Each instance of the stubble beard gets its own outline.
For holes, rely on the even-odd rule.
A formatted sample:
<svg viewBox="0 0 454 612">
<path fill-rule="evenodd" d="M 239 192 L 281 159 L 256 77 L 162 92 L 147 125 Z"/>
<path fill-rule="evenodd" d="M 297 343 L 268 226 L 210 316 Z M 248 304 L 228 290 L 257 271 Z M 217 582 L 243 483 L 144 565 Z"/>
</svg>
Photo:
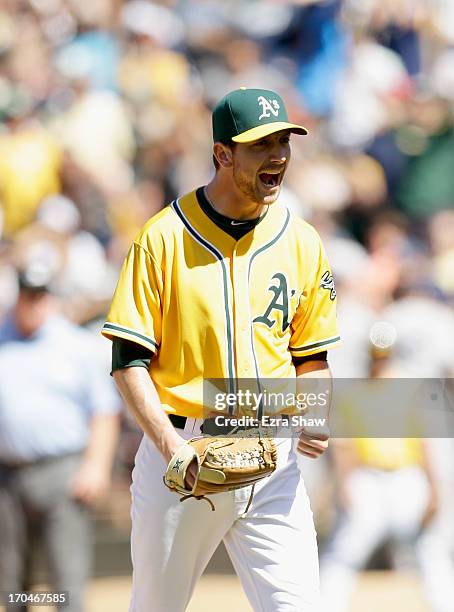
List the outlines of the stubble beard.
<svg viewBox="0 0 454 612">
<path fill-rule="evenodd" d="M 239 170 L 234 163 L 233 170 L 233 180 L 237 189 L 248 201 L 257 205 L 269 205 L 275 202 L 278 198 L 281 189 L 277 192 L 275 196 L 264 196 L 260 195 L 254 181 L 250 179 L 247 175 Z"/>
</svg>

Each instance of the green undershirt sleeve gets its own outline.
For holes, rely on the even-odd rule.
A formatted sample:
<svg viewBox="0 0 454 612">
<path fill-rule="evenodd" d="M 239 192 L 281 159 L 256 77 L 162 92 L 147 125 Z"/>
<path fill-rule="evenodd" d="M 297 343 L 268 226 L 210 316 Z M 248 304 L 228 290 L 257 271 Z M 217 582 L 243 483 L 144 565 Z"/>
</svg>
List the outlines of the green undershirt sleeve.
<svg viewBox="0 0 454 612">
<path fill-rule="evenodd" d="M 116 370 L 131 367 L 144 367 L 149 370 L 151 360 L 153 356 L 152 351 L 134 342 L 120 338 L 114 337 L 112 343 L 112 372 Z M 303 357 L 293 357 L 293 364 L 296 366 L 309 360 L 327 360 L 327 351 L 326 351 Z"/>
<path fill-rule="evenodd" d="M 112 373 L 116 370 L 132 367 L 144 367 L 149 369 L 151 360 L 153 356 L 152 351 L 134 342 L 120 338 L 114 337 L 112 341 Z"/>
<path fill-rule="evenodd" d="M 306 356 L 300 357 L 294 357 L 292 358 L 293 364 L 295 367 L 299 365 L 308 361 L 327 361 L 327 351 L 323 351 L 318 353 Z"/>
</svg>

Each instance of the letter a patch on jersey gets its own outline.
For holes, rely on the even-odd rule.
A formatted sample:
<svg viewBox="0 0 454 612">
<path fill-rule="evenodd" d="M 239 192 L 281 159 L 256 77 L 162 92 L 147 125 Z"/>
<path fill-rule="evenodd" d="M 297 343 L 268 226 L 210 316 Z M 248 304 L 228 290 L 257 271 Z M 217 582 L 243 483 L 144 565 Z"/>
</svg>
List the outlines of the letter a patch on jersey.
<svg viewBox="0 0 454 612">
<path fill-rule="evenodd" d="M 276 310 L 282 312 L 282 333 L 289 327 L 289 307 L 288 284 L 285 275 L 281 273 L 275 273 L 271 280 L 277 280 L 279 285 L 270 285 L 269 289 L 273 294 L 272 298 L 264 314 L 255 318 L 252 322 L 263 323 L 271 329 L 277 321 L 277 318 L 270 318 L 271 313 Z"/>
</svg>

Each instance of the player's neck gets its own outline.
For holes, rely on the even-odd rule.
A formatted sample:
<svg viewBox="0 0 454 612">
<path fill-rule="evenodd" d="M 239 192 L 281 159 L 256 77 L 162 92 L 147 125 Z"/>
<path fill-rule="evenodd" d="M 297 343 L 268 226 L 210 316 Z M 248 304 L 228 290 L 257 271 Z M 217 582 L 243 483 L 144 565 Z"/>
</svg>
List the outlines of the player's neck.
<svg viewBox="0 0 454 612">
<path fill-rule="evenodd" d="M 211 182 L 205 188 L 205 194 L 212 207 L 220 214 L 231 219 L 245 220 L 256 219 L 266 212 L 267 205 L 263 204 L 258 204 L 247 199 L 237 189 L 232 189 L 231 184 L 227 185 L 216 175 Z"/>
</svg>

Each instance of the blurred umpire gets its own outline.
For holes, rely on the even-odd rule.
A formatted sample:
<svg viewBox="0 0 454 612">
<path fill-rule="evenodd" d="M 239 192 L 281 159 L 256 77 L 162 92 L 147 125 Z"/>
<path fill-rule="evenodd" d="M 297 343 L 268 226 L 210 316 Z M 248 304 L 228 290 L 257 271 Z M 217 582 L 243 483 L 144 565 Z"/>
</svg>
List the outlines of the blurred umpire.
<svg viewBox="0 0 454 612">
<path fill-rule="evenodd" d="M 0 591 L 15 592 L 29 589 L 30 536 L 39 537 L 48 564 L 48 583 L 53 591 L 69 591 L 69 604 L 64 609 L 68 612 L 83 611 L 83 592 L 90 572 L 91 558 L 90 505 L 106 492 L 109 485 L 113 454 L 117 438 L 119 401 L 111 381 L 107 375 L 97 339 L 59 314 L 58 301 L 53 292 L 51 267 L 39 260 L 34 261 L 20 272 L 18 299 L 0 328 Z"/>
</svg>

